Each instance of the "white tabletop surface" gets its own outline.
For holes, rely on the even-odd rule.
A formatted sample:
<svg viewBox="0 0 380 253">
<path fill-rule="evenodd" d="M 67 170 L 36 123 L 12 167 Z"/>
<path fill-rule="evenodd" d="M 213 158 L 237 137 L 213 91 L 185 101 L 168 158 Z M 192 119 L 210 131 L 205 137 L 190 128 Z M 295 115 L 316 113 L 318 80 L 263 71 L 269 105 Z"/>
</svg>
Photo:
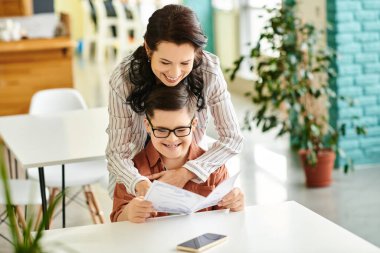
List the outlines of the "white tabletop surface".
<svg viewBox="0 0 380 253">
<path fill-rule="evenodd" d="M 266 252 L 297 253 L 324 252 L 361 253 L 380 252 L 380 249 L 373 245 L 295 202 L 291 201 L 274 205 L 246 207 L 245 211 L 234 213 L 223 211 L 197 213 L 192 215 L 152 219 L 143 224 L 136 224 L 128 222 L 122 222 L 110 224 L 94 225 L 46 231 L 44 243 L 49 252 L 63 252 L 62 247 L 70 248 L 82 252 L 124 252 L 142 253 L 149 252 L 176 252 L 176 245 L 204 233 L 216 233 L 228 235 L 228 240 L 208 250 L 209 253 L 216 252 L 237 253 L 244 252 Z"/>
<path fill-rule="evenodd" d="M 105 107 L 92 109 L 73 111 L 43 115 L 20 115 L 0 117 L 0 136 L 15 156 L 23 168 L 38 167 L 67 163 L 105 159 L 105 151 L 107 143 L 107 137 L 106 130 L 108 123 L 108 116 L 107 109 Z"/>
</svg>

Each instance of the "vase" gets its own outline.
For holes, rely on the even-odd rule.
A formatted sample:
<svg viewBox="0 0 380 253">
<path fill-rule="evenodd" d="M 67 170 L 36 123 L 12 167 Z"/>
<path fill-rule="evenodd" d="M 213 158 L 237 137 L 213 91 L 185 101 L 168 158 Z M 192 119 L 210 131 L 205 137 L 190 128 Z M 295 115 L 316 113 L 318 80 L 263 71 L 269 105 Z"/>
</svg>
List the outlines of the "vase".
<svg viewBox="0 0 380 253">
<path fill-rule="evenodd" d="M 307 160 L 307 154 L 310 152 L 306 150 L 300 150 L 299 153 L 306 178 L 306 183 L 307 187 L 325 187 L 330 185 L 332 181 L 332 173 L 336 157 L 335 152 L 328 149 L 324 149 L 317 152 L 317 163 L 314 165 L 309 164 Z"/>
</svg>

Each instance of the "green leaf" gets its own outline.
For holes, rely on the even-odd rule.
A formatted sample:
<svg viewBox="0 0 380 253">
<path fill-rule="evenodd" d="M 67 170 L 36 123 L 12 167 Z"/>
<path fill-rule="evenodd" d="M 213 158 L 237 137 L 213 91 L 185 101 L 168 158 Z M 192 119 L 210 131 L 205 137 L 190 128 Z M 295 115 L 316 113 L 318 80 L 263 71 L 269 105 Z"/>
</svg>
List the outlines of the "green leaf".
<svg viewBox="0 0 380 253">
<path fill-rule="evenodd" d="M 356 131 L 356 134 L 359 135 L 367 135 L 367 131 L 365 127 L 361 126 L 357 126 L 355 127 Z"/>
<path fill-rule="evenodd" d="M 267 131 L 280 125 L 277 136 L 289 133 L 299 140 L 299 146 L 310 151 L 307 159 L 314 164 L 317 160 L 317 151 L 322 148 L 328 147 L 337 152 L 339 136 L 346 134 L 346 125 L 332 127 L 330 123 L 335 121 L 335 114 L 331 120 L 328 114 L 326 117 L 320 115 L 320 111 L 329 110 L 331 106 L 335 106 L 339 99 L 352 106 L 354 104 L 352 99 L 342 96 L 338 96 L 334 89 L 337 89 L 335 80 L 330 78 L 336 77 L 335 64 L 336 52 L 324 46 L 320 47 L 321 33 L 314 25 L 301 21 L 297 16 L 296 5 L 295 1 L 291 3 L 284 1 L 279 9 L 270 9 L 270 17 L 259 37 L 258 42 L 251 46 L 249 56 L 254 64 L 251 69 L 259 77 L 253 83 L 252 92 L 247 93 L 255 107 L 253 114 L 245 124 L 254 123 L 262 131 Z M 325 99 L 324 108 L 314 110 L 310 110 L 310 105 L 321 98 Z M 265 44 L 274 52 L 274 56 L 268 56 L 259 45 Z M 358 136 L 366 133 L 365 128 L 359 125 L 355 129 Z M 239 60 L 233 65 L 239 69 Z M 327 132 L 322 131 L 326 126 Z M 289 115 L 284 119 L 284 115 Z M 331 87 L 328 79 L 330 79 Z"/>
<path fill-rule="evenodd" d="M 315 136 L 319 136 L 320 134 L 320 130 L 319 126 L 315 124 L 311 124 L 310 129 L 311 127 L 312 134 Z"/>
<path fill-rule="evenodd" d="M 342 124 L 340 127 L 340 129 L 339 129 L 342 135 L 345 136 L 346 134 L 346 124 Z"/>
</svg>

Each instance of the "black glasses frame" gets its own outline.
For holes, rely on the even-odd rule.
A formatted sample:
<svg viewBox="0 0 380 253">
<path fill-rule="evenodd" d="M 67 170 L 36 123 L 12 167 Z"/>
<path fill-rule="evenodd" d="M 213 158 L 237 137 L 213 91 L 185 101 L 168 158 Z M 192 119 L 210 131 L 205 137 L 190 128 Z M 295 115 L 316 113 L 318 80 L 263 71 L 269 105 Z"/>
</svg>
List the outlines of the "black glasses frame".
<svg viewBox="0 0 380 253">
<path fill-rule="evenodd" d="M 180 137 L 185 137 L 189 135 L 192 131 L 192 124 L 195 117 L 195 114 L 193 117 L 190 122 L 189 126 L 185 127 L 179 127 L 174 129 L 162 128 L 155 128 L 152 124 L 147 114 L 146 117 L 152 129 L 153 133 L 153 135 L 157 138 L 165 138 L 169 137 L 172 132 L 173 132 L 175 136 Z M 189 129 L 189 133 L 185 135 L 178 135 L 177 131 L 179 130 L 183 130 L 184 129 Z M 158 136 L 156 135 L 156 131 L 160 131 L 162 133 L 163 130 L 167 131 L 167 135 L 165 136 Z"/>
</svg>

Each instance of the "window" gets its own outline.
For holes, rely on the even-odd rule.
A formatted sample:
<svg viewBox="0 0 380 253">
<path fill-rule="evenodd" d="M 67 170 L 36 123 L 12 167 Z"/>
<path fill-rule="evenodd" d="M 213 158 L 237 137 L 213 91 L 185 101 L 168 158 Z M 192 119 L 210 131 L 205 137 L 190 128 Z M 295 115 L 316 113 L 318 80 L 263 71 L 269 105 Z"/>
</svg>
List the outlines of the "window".
<svg viewBox="0 0 380 253">
<path fill-rule="evenodd" d="M 282 0 L 241 0 L 240 3 L 240 53 L 243 55 L 247 55 L 251 52 L 249 49 L 256 44 L 260 36 L 262 30 L 270 16 L 265 9 L 266 7 L 273 8 L 280 7 Z M 249 64 L 246 63 L 242 65 L 242 70 L 240 73 L 243 77 L 252 78 L 252 74 L 249 68 Z M 260 47 L 265 50 L 268 46 L 263 42 Z"/>
<path fill-rule="evenodd" d="M 221 10 L 232 13 L 237 11 L 239 14 L 239 37 L 238 48 L 239 55 L 248 55 L 250 51 L 248 50 L 253 47 L 251 46 L 256 44 L 259 38 L 261 32 L 263 28 L 270 16 L 269 15 L 264 8 L 267 7 L 273 8 L 280 7 L 282 0 L 213 0 L 213 5 L 215 9 Z M 247 63 L 246 63 L 241 66 L 241 71 L 239 71 L 239 74 L 247 78 L 252 78 L 252 74 Z M 265 49 L 266 47 L 265 43 L 260 46 Z"/>
<path fill-rule="evenodd" d="M 212 6 L 217 9 L 225 11 L 232 11 L 235 7 L 237 4 L 237 0 L 212 0 Z"/>
</svg>

